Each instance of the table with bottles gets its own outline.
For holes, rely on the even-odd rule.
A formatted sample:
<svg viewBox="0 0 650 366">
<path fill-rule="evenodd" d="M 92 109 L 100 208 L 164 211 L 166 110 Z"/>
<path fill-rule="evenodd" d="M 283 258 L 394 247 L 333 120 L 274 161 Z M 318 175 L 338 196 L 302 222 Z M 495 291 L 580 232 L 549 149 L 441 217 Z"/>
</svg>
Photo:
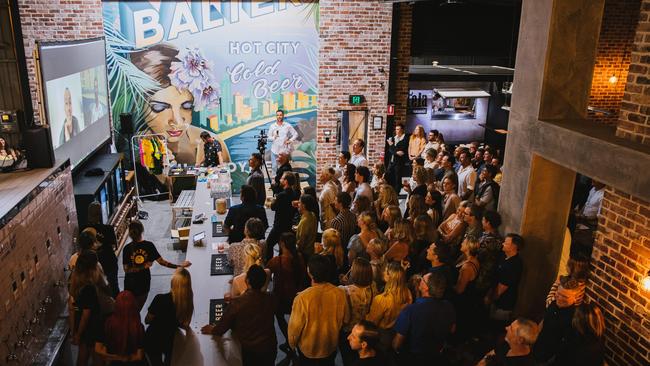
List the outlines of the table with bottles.
<svg viewBox="0 0 650 366">
<path fill-rule="evenodd" d="M 238 342 L 231 337 L 231 332 L 227 332 L 223 337 L 215 337 L 201 334 L 200 330 L 202 326 L 210 323 L 211 309 L 214 313 L 214 306 L 222 303 L 225 296 L 230 290 L 230 282 L 232 275 L 212 275 L 211 268 L 214 254 L 223 254 L 227 249 L 227 236 L 213 237 L 212 228 L 213 221 L 223 222 L 230 204 L 235 204 L 239 202 L 239 197 L 232 197 L 230 175 L 227 170 L 206 169 L 198 176 L 193 211 L 194 219 L 203 217 L 204 220 L 193 220 L 190 230 L 186 259 L 193 264 L 186 269 L 191 273 L 194 298 L 194 312 L 190 326 L 191 332 L 179 331 L 175 337 L 172 365 L 241 365 L 241 352 Z M 204 237 L 200 242 L 194 242 L 194 238 Z M 219 312 L 224 309 L 216 307 Z M 223 207 L 221 202 L 226 203 Z M 217 199 L 219 203 L 215 205 Z"/>
</svg>

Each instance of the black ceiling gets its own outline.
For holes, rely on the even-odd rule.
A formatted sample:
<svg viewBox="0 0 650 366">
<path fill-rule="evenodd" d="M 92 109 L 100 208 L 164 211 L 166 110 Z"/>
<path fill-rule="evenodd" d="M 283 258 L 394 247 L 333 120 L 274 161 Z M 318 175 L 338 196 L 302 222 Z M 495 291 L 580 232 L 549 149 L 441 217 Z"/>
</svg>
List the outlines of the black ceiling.
<svg viewBox="0 0 650 366">
<path fill-rule="evenodd" d="M 458 56 L 470 59 L 478 59 L 484 57 L 504 60 L 498 64 L 505 66 L 513 66 L 518 32 L 521 4 L 520 0 L 423 0 L 414 2 L 413 14 L 412 57 Z"/>
</svg>

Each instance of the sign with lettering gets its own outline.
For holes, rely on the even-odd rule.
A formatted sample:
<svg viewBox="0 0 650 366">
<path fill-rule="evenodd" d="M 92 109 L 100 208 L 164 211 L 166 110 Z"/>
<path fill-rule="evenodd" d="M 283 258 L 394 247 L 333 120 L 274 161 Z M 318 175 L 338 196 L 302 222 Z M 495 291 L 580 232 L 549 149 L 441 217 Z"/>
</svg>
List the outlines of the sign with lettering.
<svg viewBox="0 0 650 366">
<path fill-rule="evenodd" d="M 223 157 L 231 171 L 232 187 L 236 190 L 245 183 L 249 170 L 248 159 L 258 146 L 254 137 L 274 123 L 277 109 L 284 109 L 285 120 L 296 129 L 299 137 L 292 145 L 292 166 L 315 186 L 316 125 L 318 96 L 319 2 L 309 0 L 279 0 L 273 1 L 240 0 L 232 1 L 103 1 L 104 26 L 107 46 L 107 66 L 113 113 L 134 112 L 136 134 L 156 133 L 166 136 L 170 159 L 193 166 L 204 160 L 201 132 L 208 132 L 221 144 Z M 146 168 L 148 150 L 141 157 L 141 165 Z M 118 149 L 128 152 L 128 145 L 125 141 Z M 267 160 L 271 159 L 270 146 L 266 146 Z M 164 176 L 155 175 L 159 182 L 164 184 Z M 157 146 L 152 153 L 163 153 Z M 116 141 L 129 140 L 116 137 Z"/>
<path fill-rule="evenodd" d="M 349 95 L 349 104 L 354 105 L 360 105 L 365 102 L 365 97 L 362 95 Z"/>
<path fill-rule="evenodd" d="M 427 105 L 427 95 L 420 92 L 416 94 L 414 92 L 410 92 L 407 101 L 407 114 L 428 114 Z"/>
</svg>

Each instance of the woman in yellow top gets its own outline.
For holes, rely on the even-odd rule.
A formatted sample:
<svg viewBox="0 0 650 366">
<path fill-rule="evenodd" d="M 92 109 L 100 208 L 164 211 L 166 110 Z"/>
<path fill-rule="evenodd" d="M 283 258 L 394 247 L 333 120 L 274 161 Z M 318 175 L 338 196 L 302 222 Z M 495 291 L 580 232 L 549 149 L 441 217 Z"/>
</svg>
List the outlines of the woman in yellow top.
<svg viewBox="0 0 650 366">
<path fill-rule="evenodd" d="M 405 271 L 399 262 L 390 262 L 386 267 L 384 274 L 385 287 L 384 292 L 376 296 L 371 305 L 370 310 L 365 319 L 372 322 L 380 328 L 381 336 L 380 342 L 382 350 L 389 350 L 394 333 L 392 329 L 399 314 L 404 307 L 412 302 L 412 297 L 406 282 L 406 275 Z"/>
<path fill-rule="evenodd" d="M 425 133 L 424 129 L 422 125 L 417 125 L 414 130 L 410 137 L 409 142 L 408 149 L 409 159 L 413 160 L 421 156 L 422 153 L 427 142 Z"/>
</svg>

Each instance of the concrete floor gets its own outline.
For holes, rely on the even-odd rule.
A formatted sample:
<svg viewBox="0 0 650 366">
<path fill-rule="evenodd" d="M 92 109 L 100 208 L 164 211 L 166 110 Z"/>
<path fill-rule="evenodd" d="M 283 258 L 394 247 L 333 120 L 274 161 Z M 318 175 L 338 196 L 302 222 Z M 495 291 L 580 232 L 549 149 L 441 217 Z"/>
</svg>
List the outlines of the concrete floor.
<svg viewBox="0 0 650 366">
<path fill-rule="evenodd" d="M 172 263 L 179 263 L 185 260 L 185 253 L 179 250 L 174 250 L 170 233 L 171 227 L 171 206 L 168 201 L 145 201 L 140 207 L 140 211 L 146 211 L 149 215 L 147 220 L 142 220 L 145 230 L 145 239 L 154 243 L 160 254 L 163 258 Z M 151 281 L 151 289 L 146 303 L 141 313 L 141 320 L 145 318 L 148 307 L 155 295 L 168 292 L 170 291 L 170 281 L 174 270 L 156 264 L 151 269 L 152 276 Z M 124 273 L 122 265 L 121 254 L 118 259 L 119 265 L 119 271 L 118 278 L 121 290 L 123 287 Z M 276 359 L 276 364 L 288 364 L 284 361 L 285 355 L 282 351 L 278 350 L 278 355 Z M 276 333 L 279 344 L 284 343 L 285 339 L 276 324 Z M 272 224 L 274 217 L 274 212 L 267 209 L 267 215 L 269 223 Z M 336 365 L 342 365 L 342 360 L 337 355 Z"/>
</svg>

